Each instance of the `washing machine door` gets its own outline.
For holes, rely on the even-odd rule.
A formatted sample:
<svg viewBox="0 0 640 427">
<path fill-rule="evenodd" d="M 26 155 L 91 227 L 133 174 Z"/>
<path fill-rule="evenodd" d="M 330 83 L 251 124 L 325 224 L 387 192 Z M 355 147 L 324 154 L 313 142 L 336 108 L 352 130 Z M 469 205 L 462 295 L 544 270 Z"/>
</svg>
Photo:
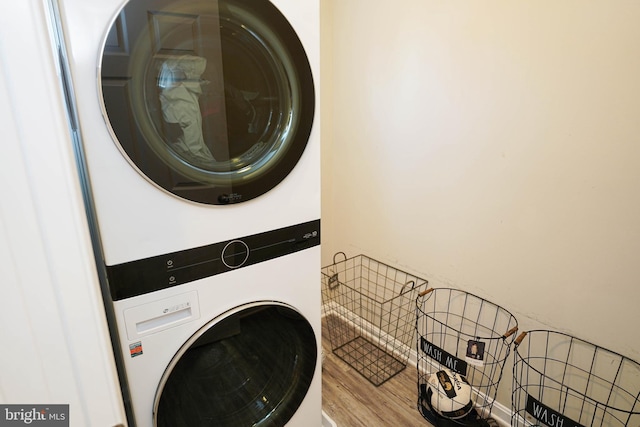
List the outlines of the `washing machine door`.
<svg viewBox="0 0 640 427">
<path fill-rule="evenodd" d="M 316 337 L 311 326 L 303 316 L 289 306 L 272 303 L 262 305 L 257 303 L 233 311 L 212 321 L 197 332 L 182 347 L 166 370 L 157 391 L 154 407 L 154 427 L 199 426 L 234 427 L 242 426 L 273 427 L 285 425 L 294 414 L 304 399 L 313 378 L 317 359 Z"/>
<path fill-rule="evenodd" d="M 129 0 L 113 22 L 104 42 L 99 75 L 99 88 L 105 116 L 113 139 L 131 164 L 155 185 L 181 198 L 207 204 L 226 204 L 246 201 L 265 193 L 280 183 L 296 165 L 306 147 L 312 128 L 315 104 L 312 72 L 302 44 L 291 25 L 278 9 L 268 0 Z"/>
</svg>

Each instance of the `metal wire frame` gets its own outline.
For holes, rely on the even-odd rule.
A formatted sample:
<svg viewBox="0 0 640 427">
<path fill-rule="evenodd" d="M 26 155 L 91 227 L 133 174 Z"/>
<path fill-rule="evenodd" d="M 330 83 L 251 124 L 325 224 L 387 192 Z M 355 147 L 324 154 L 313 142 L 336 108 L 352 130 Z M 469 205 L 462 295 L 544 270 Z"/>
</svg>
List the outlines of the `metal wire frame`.
<svg viewBox="0 0 640 427">
<path fill-rule="evenodd" d="M 473 397 L 478 417 L 488 419 L 495 399 L 505 363 L 516 335 L 518 324 L 516 318 L 507 310 L 478 296 L 460 290 L 449 288 L 436 288 L 420 293 L 416 300 L 416 319 L 418 366 L 418 407 L 425 418 L 433 424 L 434 420 L 433 414 L 425 409 L 423 392 L 430 374 L 443 368 L 448 368 L 465 376 L 473 388 Z M 469 357 L 468 352 L 471 343 L 482 343 L 484 350 L 481 363 Z"/>
<path fill-rule="evenodd" d="M 512 402 L 512 426 L 525 426 L 553 424 L 565 427 L 584 426 L 604 426 L 608 427 L 627 426 L 640 427 L 640 364 L 620 354 L 564 333 L 545 330 L 535 330 L 521 333 L 515 341 Z"/>
<path fill-rule="evenodd" d="M 347 258 L 343 252 L 338 252 L 334 257 L 333 264 L 322 268 L 322 287 L 324 316 L 333 353 L 355 369 L 374 385 L 379 386 L 405 368 L 414 340 L 414 321 L 413 302 L 418 292 L 427 288 L 428 281 L 363 255 Z"/>
</svg>

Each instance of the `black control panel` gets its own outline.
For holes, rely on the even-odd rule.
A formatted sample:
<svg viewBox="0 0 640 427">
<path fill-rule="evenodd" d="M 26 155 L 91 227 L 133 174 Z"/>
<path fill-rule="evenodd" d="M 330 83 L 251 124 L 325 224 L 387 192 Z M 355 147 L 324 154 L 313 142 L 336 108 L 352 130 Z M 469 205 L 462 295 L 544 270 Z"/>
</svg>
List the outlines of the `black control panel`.
<svg viewBox="0 0 640 427">
<path fill-rule="evenodd" d="M 320 219 L 310 222 L 195 248 L 106 267 L 111 296 L 114 301 L 148 293 L 219 274 L 300 251 L 320 244 Z"/>
</svg>

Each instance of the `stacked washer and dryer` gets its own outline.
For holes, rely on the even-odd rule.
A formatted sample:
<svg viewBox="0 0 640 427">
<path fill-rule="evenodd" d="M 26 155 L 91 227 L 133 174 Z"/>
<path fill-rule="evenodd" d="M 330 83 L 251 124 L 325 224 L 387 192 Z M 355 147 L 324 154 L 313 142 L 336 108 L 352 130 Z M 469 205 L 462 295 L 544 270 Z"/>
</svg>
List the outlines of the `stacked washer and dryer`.
<svg viewBox="0 0 640 427">
<path fill-rule="evenodd" d="M 66 83 L 81 164 L 85 165 L 87 202 L 94 217 L 94 234 L 117 353 L 130 424 L 141 427 L 212 426 L 308 426 L 321 424 L 320 298 L 320 151 L 317 89 L 319 65 L 319 1 L 303 0 L 105 0 L 58 0 L 55 7 L 63 42 L 60 49 L 68 78 Z"/>
</svg>

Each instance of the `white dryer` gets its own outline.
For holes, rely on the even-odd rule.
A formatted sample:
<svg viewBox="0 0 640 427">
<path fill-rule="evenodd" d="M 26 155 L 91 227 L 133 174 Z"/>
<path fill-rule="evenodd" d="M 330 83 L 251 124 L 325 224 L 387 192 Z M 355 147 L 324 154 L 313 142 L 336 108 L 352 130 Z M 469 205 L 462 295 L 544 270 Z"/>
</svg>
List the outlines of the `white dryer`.
<svg viewBox="0 0 640 427">
<path fill-rule="evenodd" d="M 319 219 L 320 211 L 320 135 L 317 100 L 319 76 L 319 2 L 315 0 L 104 0 L 96 3 L 83 0 L 57 0 L 79 123 L 106 261 L 109 266 Z"/>
<path fill-rule="evenodd" d="M 320 162 L 318 102 L 319 60 L 319 0 L 102 0 L 56 0 L 55 10 L 63 40 L 60 45 L 81 167 L 86 167 L 87 201 L 94 219 L 96 244 L 115 343 L 120 346 L 119 359 L 130 424 L 141 427 L 214 425 L 305 426 L 321 424 L 320 369 Z"/>
</svg>

